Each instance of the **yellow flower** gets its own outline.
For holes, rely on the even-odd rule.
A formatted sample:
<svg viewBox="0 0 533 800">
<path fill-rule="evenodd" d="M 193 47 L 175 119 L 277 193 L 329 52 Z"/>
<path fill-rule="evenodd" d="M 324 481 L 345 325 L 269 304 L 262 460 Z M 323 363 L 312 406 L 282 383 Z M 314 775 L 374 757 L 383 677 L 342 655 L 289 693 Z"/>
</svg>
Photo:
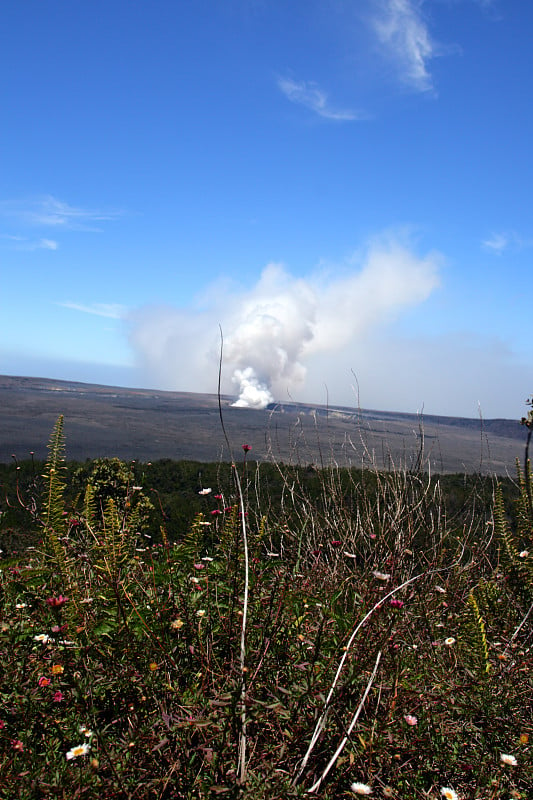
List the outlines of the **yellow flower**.
<svg viewBox="0 0 533 800">
<path fill-rule="evenodd" d="M 159 667 L 157 663 L 153 662 L 152 661 L 149 665 L 149 667 L 150 671 L 154 671 L 158 670 Z"/>
<path fill-rule="evenodd" d="M 183 627 L 184 623 L 180 618 L 173 620 L 170 624 L 171 628 L 175 630 L 179 630 Z"/>
<path fill-rule="evenodd" d="M 52 675 L 58 675 L 63 673 L 64 672 L 64 668 L 61 664 L 56 664 L 51 667 L 50 671 Z"/>
</svg>

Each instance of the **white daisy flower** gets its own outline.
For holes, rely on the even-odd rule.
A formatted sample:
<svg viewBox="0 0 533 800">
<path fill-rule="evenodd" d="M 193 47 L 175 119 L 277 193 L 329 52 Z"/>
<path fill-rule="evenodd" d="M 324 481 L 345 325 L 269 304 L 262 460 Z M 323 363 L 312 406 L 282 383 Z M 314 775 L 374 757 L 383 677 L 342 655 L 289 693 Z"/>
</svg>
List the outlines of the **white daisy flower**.
<svg viewBox="0 0 533 800">
<path fill-rule="evenodd" d="M 351 786 L 351 791 L 359 795 L 369 795 L 373 793 L 371 787 L 366 784 L 358 782 L 354 782 Z"/>
<path fill-rule="evenodd" d="M 459 800 L 458 794 L 451 788 L 447 787 L 442 787 L 440 792 L 442 796 L 446 800 Z"/>
<path fill-rule="evenodd" d="M 500 754 L 500 760 L 503 764 L 513 766 L 517 766 L 517 761 L 516 759 L 513 755 L 503 754 L 504 753 Z"/>
<path fill-rule="evenodd" d="M 76 746 L 72 748 L 66 754 L 66 759 L 69 760 L 76 758 L 80 756 L 85 755 L 89 752 L 91 746 L 87 743 Z"/>
</svg>

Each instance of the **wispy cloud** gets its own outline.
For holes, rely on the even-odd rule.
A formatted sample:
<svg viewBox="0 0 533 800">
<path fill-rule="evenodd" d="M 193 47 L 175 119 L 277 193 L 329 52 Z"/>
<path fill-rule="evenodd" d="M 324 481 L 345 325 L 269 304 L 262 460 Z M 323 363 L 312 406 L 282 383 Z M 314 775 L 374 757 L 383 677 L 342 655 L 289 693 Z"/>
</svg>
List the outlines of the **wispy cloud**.
<svg viewBox="0 0 533 800">
<path fill-rule="evenodd" d="M 493 232 L 488 239 L 482 241 L 483 248 L 493 253 L 500 255 L 505 251 L 510 249 L 515 250 L 521 250 L 525 248 L 529 248 L 533 246 L 533 240 L 525 238 L 513 231 L 505 231 L 503 232 Z"/>
<path fill-rule="evenodd" d="M 44 238 L 35 240 L 31 240 L 23 236 L 6 234 L 1 234 L 0 238 L 8 242 L 10 249 L 28 251 L 32 251 L 41 249 L 48 250 L 57 250 L 59 245 L 55 240 Z"/>
<path fill-rule="evenodd" d="M 68 301 L 64 302 L 58 302 L 57 305 L 76 311 L 107 318 L 118 319 L 124 319 L 127 313 L 127 308 L 120 304 L 93 303 L 89 305 Z"/>
<path fill-rule="evenodd" d="M 405 84 L 418 91 L 431 91 L 433 88 L 431 75 L 428 68 L 428 63 L 435 54 L 435 47 L 426 24 L 422 17 L 419 0 L 384 0 L 380 5 L 380 13 L 373 18 L 373 26 L 379 40 L 389 55 L 400 68 L 400 77 Z"/>
<path fill-rule="evenodd" d="M 75 207 L 52 196 L 48 195 L 36 199 L 14 202 L 5 202 L 0 205 L 0 212 L 3 216 L 16 220 L 20 223 L 34 227 L 51 227 L 57 229 L 64 229 L 97 232 L 101 231 L 101 227 L 94 224 L 115 219 L 122 214 L 118 211 L 108 211 Z"/>
<path fill-rule="evenodd" d="M 364 113 L 348 109 L 337 109 L 332 107 L 328 101 L 328 95 L 315 82 L 297 81 L 290 78 L 278 78 L 278 85 L 279 88 L 289 101 L 303 106 L 326 119 L 340 121 L 350 121 L 367 118 Z"/>
<path fill-rule="evenodd" d="M 501 254 L 508 247 L 509 243 L 509 238 L 507 234 L 497 233 L 493 233 L 490 238 L 483 241 L 482 244 L 484 248 L 494 253 Z"/>
</svg>

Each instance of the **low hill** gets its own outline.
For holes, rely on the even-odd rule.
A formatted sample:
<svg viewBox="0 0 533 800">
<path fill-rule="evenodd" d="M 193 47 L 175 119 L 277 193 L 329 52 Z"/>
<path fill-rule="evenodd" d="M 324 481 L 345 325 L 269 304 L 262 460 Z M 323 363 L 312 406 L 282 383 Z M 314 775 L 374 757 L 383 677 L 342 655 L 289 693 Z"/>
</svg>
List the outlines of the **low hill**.
<svg viewBox="0 0 533 800">
<path fill-rule="evenodd" d="M 236 458 L 242 457 L 241 444 L 251 444 L 253 460 L 273 460 L 293 463 L 325 465 L 334 462 L 340 465 L 392 467 L 422 467 L 435 473 L 465 472 L 514 474 L 516 457 L 522 458 L 526 431 L 518 421 L 500 419 L 480 420 L 386 412 L 371 410 L 292 403 L 274 404 L 263 411 L 232 407 L 233 397 L 223 396 L 221 402 L 224 424 Z M 218 397 L 214 395 L 124 388 L 29 377 L 0 376 L 0 462 L 26 458 L 33 451 L 38 459 L 47 457 L 46 446 L 54 423 L 60 414 L 64 415 L 68 459 L 82 461 L 98 457 L 116 456 L 124 460 L 152 461 L 163 458 L 209 462 L 231 460 L 220 422 Z"/>
</svg>

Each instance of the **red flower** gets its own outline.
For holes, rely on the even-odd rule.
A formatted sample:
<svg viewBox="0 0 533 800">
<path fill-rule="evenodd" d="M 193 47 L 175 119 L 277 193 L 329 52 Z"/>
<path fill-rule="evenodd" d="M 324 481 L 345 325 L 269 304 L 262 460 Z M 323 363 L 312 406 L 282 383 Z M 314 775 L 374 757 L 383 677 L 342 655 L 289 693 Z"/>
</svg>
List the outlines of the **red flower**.
<svg viewBox="0 0 533 800">
<path fill-rule="evenodd" d="M 211 511 L 211 515 L 216 516 L 221 514 L 221 511 L 219 509 L 215 509 Z"/>
<path fill-rule="evenodd" d="M 333 547 L 337 547 L 341 545 L 342 542 L 339 540 L 333 540 L 331 543 L 331 544 Z"/>
<path fill-rule="evenodd" d="M 246 453 L 250 451 L 252 449 L 250 445 L 246 444 L 243 444 L 242 447 L 243 451 Z"/>
<path fill-rule="evenodd" d="M 57 702 L 55 703 L 61 702 L 64 698 L 64 696 L 61 691 L 56 691 L 54 694 L 53 698 L 53 702 Z"/>
<path fill-rule="evenodd" d="M 51 681 L 50 679 L 44 676 L 40 676 L 38 680 L 38 685 L 41 687 L 46 687 L 50 685 Z"/>
<path fill-rule="evenodd" d="M 14 749 L 20 751 L 21 753 L 24 749 L 23 743 L 19 740 L 12 740 L 12 745 Z"/>
</svg>

